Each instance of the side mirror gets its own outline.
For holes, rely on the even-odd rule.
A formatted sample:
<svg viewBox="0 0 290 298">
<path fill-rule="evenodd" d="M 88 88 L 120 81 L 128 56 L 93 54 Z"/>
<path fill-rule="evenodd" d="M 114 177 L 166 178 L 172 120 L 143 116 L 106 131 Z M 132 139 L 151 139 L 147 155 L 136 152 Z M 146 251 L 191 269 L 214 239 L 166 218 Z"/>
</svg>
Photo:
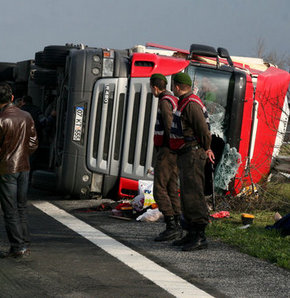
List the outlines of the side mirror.
<svg viewBox="0 0 290 298">
<path fill-rule="evenodd" d="M 233 63 L 227 49 L 219 47 L 217 50 L 218 51 L 218 55 L 222 58 L 226 58 L 228 62 L 229 65 L 232 66 L 233 66 Z"/>
<path fill-rule="evenodd" d="M 213 47 L 205 45 L 196 44 L 192 44 L 190 47 L 190 54 L 193 55 L 197 55 L 209 57 L 217 57 L 218 55 L 217 51 Z"/>
</svg>

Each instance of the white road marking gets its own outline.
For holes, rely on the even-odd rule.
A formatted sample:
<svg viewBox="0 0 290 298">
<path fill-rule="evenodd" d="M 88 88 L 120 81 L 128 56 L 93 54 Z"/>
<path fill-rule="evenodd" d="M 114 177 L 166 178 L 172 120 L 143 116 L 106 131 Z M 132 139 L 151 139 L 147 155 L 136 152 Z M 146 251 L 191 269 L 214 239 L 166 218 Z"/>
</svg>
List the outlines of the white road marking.
<svg viewBox="0 0 290 298">
<path fill-rule="evenodd" d="M 105 251 L 159 286 L 176 297 L 199 297 L 197 298 L 214 297 L 198 288 L 162 267 L 140 254 L 119 242 L 93 227 L 80 220 L 63 210 L 48 202 L 41 201 L 39 202 L 34 202 L 33 205 L 45 213 L 96 245 Z"/>
</svg>

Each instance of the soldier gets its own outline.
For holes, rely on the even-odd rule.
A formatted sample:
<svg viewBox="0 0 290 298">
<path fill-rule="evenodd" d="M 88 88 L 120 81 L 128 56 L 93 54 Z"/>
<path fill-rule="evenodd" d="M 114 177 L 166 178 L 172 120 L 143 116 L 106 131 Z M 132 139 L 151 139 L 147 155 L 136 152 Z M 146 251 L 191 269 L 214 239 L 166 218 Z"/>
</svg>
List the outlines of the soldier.
<svg viewBox="0 0 290 298">
<path fill-rule="evenodd" d="M 208 210 L 204 195 L 204 187 L 205 183 L 204 170 L 207 158 L 214 164 L 214 155 L 210 148 L 211 142 L 211 135 L 209 129 L 209 118 L 205 107 L 199 97 L 193 94 L 191 87 L 192 83 L 190 76 L 185 73 L 178 73 L 173 77 L 174 85 L 174 94 L 179 97 L 178 107 L 174 115 L 170 136 L 170 148 L 176 151 L 178 155 L 177 162 L 179 171 L 182 211 L 187 227 L 187 233 L 182 239 L 174 241 L 172 245 L 181 246 L 183 251 L 189 251 L 207 248 L 207 241 L 205 235 L 205 229 L 208 222 Z"/>
<path fill-rule="evenodd" d="M 180 199 L 178 195 L 178 175 L 176 159 L 177 159 L 177 155 L 169 149 L 169 136 L 172 120 L 172 112 L 176 110 L 178 99 L 166 90 L 167 80 L 165 76 L 161 74 L 153 74 L 150 79 L 150 84 L 151 90 L 154 96 L 159 98 L 157 118 L 155 128 L 154 139 L 154 143 L 157 153 L 156 163 L 154 167 L 154 188 L 153 190 L 154 198 L 158 205 L 159 209 L 163 214 L 166 225 L 166 229 L 157 236 L 154 240 L 157 241 L 166 241 L 176 239 L 182 232 L 179 222 L 181 212 Z"/>
</svg>

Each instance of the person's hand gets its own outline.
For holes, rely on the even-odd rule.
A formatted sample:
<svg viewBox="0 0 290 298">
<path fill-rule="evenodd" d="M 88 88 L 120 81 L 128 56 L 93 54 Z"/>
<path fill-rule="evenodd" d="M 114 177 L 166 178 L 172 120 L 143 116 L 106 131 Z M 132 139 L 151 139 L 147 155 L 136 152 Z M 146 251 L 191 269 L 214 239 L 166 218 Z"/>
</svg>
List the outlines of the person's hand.
<svg viewBox="0 0 290 298">
<path fill-rule="evenodd" d="M 215 162 L 214 163 L 215 157 L 215 156 L 212 150 L 211 149 L 207 149 L 209 150 L 205 150 L 207 151 L 205 152 L 210 161 L 210 162 L 214 164 Z"/>
</svg>

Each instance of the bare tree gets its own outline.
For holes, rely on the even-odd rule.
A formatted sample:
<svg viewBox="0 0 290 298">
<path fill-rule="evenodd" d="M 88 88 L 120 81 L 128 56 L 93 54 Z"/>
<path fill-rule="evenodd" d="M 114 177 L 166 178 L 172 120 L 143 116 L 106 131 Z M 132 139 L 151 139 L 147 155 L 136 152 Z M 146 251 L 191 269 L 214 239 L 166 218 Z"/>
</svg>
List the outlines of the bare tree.
<svg viewBox="0 0 290 298">
<path fill-rule="evenodd" d="M 278 55 L 276 51 L 274 51 L 266 52 L 266 48 L 264 40 L 265 39 L 259 38 L 257 42 L 256 50 L 256 54 L 259 58 L 263 58 L 265 61 L 266 62 L 277 65 L 280 68 L 285 70 L 290 71 L 290 55 L 288 54 L 286 54 Z"/>
<path fill-rule="evenodd" d="M 261 38 L 259 38 L 257 42 L 256 50 L 257 56 L 258 58 L 262 58 L 264 57 L 265 49 L 265 43 L 263 39 Z"/>
</svg>

